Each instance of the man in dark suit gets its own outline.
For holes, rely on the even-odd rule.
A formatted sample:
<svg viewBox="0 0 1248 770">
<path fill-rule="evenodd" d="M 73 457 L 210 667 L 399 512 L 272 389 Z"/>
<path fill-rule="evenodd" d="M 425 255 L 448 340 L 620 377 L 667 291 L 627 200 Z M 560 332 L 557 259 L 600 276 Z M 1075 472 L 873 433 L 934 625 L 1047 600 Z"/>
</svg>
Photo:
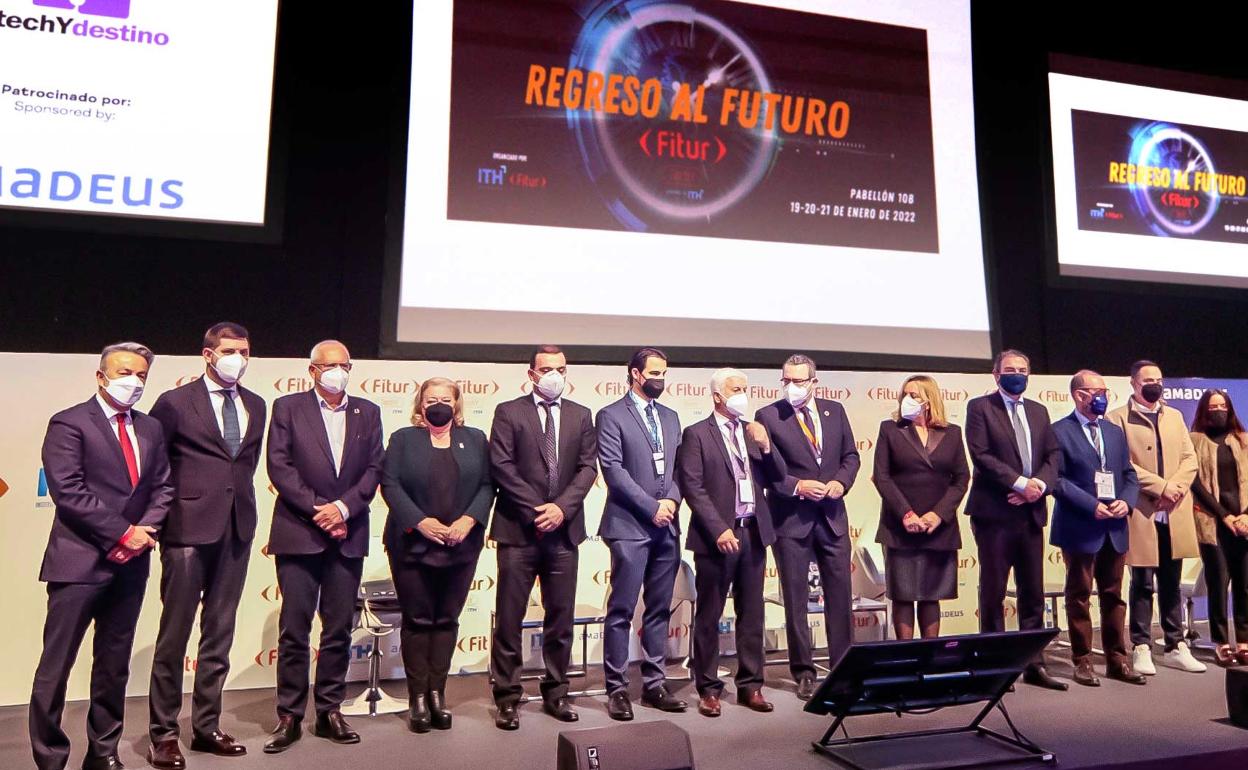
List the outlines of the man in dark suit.
<svg viewBox="0 0 1248 770">
<path fill-rule="evenodd" d="M 243 756 L 247 749 L 219 728 L 222 691 L 228 672 L 238 606 L 244 585 L 257 518 L 253 478 L 259 460 L 267 406 L 262 398 L 239 384 L 250 356 L 248 331 L 238 324 L 217 323 L 203 335 L 204 377 L 162 394 L 150 412 L 163 426 L 176 496 L 161 536 L 161 595 L 163 607 L 153 662 L 149 698 L 150 717 L 148 763 L 159 770 L 180 770 L 186 763 L 178 745 L 178 718 L 182 703 L 184 656 L 200 605 L 200 634 L 192 702 L 193 750 L 224 756 Z"/>
<path fill-rule="evenodd" d="M 966 505 L 977 546 L 980 570 L 979 607 L 981 633 L 1005 631 L 1004 602 L 1010 570 L 1014 570 L 1019 628 L 1025 630 L 1044 627 L 1043 530 L 1048 517 L 1045 495 L 1051 492 L 1057 478 L 1058 448 L 1047 409 L 1040 403 L 1023 398 L 1030 372 L 1029 359 L 1017 350 L 1007 349 L 997 355 L 992 368 L 998 391 L 968 401 L 965 434 L 974 474 Z M 1024 682 L 1055 690 L 1067 690 L 1067 684 L 1049 676 L 1040 657 L 1025 669 Z"/>
<path fill-rule="evenodd" d="M 305 714 L 309 679 L 309 636 L 314 614 L 320 616 L 322 627 L 315 679 L 315 735 L 340 743 L 359 743 L 359 735 L 351 729 L 340 712 L 349 660 L 353 614 L 369 540 L 369 507 L 381 479 L 383 455 L 380 410 L 373 402 L 345 394 L 351 368 L 350 354 L 343 344 L 329 339 L 314 346 L 308 371 L 315 384 L 312 390 L 281 397 L 274 402 L 268 437 L 267 456 L 268 474 L 277 494 L 267 551 L 275 557 L 282 600 L 277 675 L 278 724 L 263 748 L 266 753 L 282 752 L 301 737 L 301 722 Z"/>
<path fill-rule="evenodd" d="M 644 611 L 641 634 L 642 649 L 643 703 L 666 712 L 684 711 L 687 705 L 670 694 L 665 683 L 665 668 L 672 593 L 680 564 L 679 523 L 680 490 L 675 478 L 675 462 L 680 440 L 680 420 L 675 411 L 657 402 L 664 389 L 667 366 L 666 355 L 656 348 L 642 348 L 634 354 L 628 365 L 629 392 L 623 398 L 599 411 L 597 419 L 599 461 L 608 492 L 599 530 L 611 551 L 611 586 L 607 602 L 603 663 L 609 700 L 608 711 L 612 718 L 623 722 L 634 718 L 628 692 L 628 669 L 632 622 L 640 593 L 644 585 Z"/>
<path fill-rule="evenodd" d="M 492 693 L 497 705 L 496 726 L 505 730 L 519 729 L 518 704 L 521 697 L 522 625 L 535 579 L 539 577 L 544 610 L 543 657 L 546 673 L 540 685 L 545 712 L 566 723 L 580 718 L 567 700 L 569 664 L 572 646 L 579 544 L 586 539 L 583 500 L 596 479 L 597 442 L 590 410 L 563 397 L 567 369 L 566 358 L 559 347 L 544 344 L 534 353 L 528 373 L 534 392 L 497 406 L 493 420 L 490 449 L 492 476 L 499 490 L 490 536 L 498 543 L 495 627 L 491 652 Z"/>
<path fill-rule="evenodd" d="M 160 423 L 132 408 L 141 396 L 154 355 L 147 347 L 129 341 L 104 348 L 96 375 L 97 393 L 92 399 L 52 416 L 42 448 L 42 462 L 55 512 L 39 578 L 47 583 L 48 603 L 42 653 L 36 670 L 29 709 L 29 731 L 35 763 L 39 770 L 64 770 L 70 754 L 70 742 L 61 725 L 68 678 L 87 628 L 94 623 L 94 642 L 84 770 L 120 770 L 117 748 L 123 728 L 125 699 L 134 634 L 144 596 L 150 563 L 149 552 L 168 513 L 173 494 L 169 479 L 169 465 Z"/>
<path fill-rule="evenodd" d="M 852 604 L 850 578 L 851 544 L 844 496 L 853 485 L 860 466 L 860 458 L 845 410 L 837 401 L 815 397 L 818 384 L 816 365 L 807 355 L 790 355 L 782 367 L 783 398 L 759 410 L 755 419 L 763 424 L 787 468 L 787 476 L 773 487 L 769 502 L 777 538 L 772 550 L 778 568 L 785 612 L 788 653 L 799 699 L 807 700 L 813 695 L 816 680 L 808 615 L 809 597 L 809 566 L 812 559 L 817 563 L 825 602 L 824 616 L 829 656 L 834 662 L 851 644 Z"/>
<path fill-rule="evenodd" d="M 1052 544 L 1061 548 L 1067 571 L 1065 594 L 1075 682 L 1087 686 L 1099 686 L 1091 661 L 1093 629 L 1090 614 L 1090 597 L 1094 578 L 1097 586 L 1107 677 L 1142 686 L 1147 678 L 1132 668 L 1126 645 L 1126 605 L 1122 597 L 1122 581 L 1129 541 L 1128 518 L 1138 501 L 1140 487 L 1124 431 L 1114 422 L 1102 419 L 1108 408 L 1108 390 L 1102 377 L 1094 371 L 1082 370 L 1071 379 L 1070 391 L 1076 410 L 1053 425 L 1060 450 L 1059 475 L 1054 492 L 1055 502 L 1051 535 Z"/>
<path fill-rule="evenodd" d="M 730 588 L 734 599 L 738 666 L 734 680 L 738 702 L 758 712 L 774 710 L 761 691 L 764 680 L 764 608 L 763 591 L 766 550 L 776 539 L 765 488 L 782 480 L 786 472 L 783 458 L 773 448 L 767 431 L 760 422 L 748 422 L 747 375 L 735 369 L 719 369 L 711 379 L 714 414 L 685 429 L 677 456 L 677 479 L 692 513 L 686 547 L 694 553 L 697 597 L 694 624 L 693 664 L 700 713 L 711 718 L 721 715 L 720 699 L 724 684 L 719 678 L 719 623 Z"/>
</svg>

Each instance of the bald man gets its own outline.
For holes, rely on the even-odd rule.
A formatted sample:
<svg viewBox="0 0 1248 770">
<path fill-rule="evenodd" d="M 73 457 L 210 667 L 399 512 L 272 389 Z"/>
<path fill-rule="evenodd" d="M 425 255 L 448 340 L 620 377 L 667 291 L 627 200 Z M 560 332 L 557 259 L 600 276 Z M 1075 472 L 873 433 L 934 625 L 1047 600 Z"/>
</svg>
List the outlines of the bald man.
<svg viewBox="0 0 1248 770">
<path fill-rule="evenodd" d="M 383 456 L 380 410 L 374 403 L 346 394 L 352 364 L 346 346 L 331 339 L 313 347 L 308 371 L 314 383 L 313 389 L 279 398 L 273 403 L 267 449 L 268 475 L 277 493 L 268 547 L 275 560 L 282 600 L 277 675 L 278 725 L 264 746 L 265 753 L 283 752 L 301 737 L 301 723 L 306 711 L 309 675 L 309 636 L 314 615 L 320 615 L 322 625 L 315 680 L 315 735 L 343 745 L 360 741 L 340 712 L 349 660 L 353 612 L 369 540 L 369 506 L 380 481 Z"/>
</svg>

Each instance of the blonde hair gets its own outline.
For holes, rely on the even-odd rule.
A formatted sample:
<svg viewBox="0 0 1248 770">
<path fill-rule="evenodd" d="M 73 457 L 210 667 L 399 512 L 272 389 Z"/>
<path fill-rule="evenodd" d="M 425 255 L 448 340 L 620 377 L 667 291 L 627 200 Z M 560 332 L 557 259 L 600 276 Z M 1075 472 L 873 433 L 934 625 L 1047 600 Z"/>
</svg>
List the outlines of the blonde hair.
<svg viewBox="0 0 1248 770">
<path fill-rule="evenodd" d="M 927 421 L 928 427 L 948 427 L 948 422 L 940 389 L 934 378 L 926 375 L 912 375 L 903 382 L 898 396 L 898 407 L 905 396 L 905 388 L 912 383 L 916 384 L 924 397 L 928 408 Z M 900 419 L 900 409 L 893 412 L 893 419 Z"/>
<path fill-rule="evenodd" d="M 419 427 L 428 427 L 421 410 L 421 406 L 429 388 L 441 386 L 450 387 L 453 397 L 452 405 L 453 415 L 453 425 L 458 426 L 464 426 L 463 407 L 461 390 L 455 381 L 442 377 L 433 377 L 423 382 L 419 388 L 413 404 L 413 409 L 410 420 L 413 425 Z"/>
</svg>

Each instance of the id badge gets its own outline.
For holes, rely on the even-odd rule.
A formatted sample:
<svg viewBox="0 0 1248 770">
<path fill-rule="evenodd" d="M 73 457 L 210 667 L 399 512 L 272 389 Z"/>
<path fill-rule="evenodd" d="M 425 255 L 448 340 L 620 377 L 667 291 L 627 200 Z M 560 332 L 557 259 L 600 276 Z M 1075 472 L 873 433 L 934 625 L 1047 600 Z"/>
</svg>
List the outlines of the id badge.
<svg viewBox="0 0 1248 770">
<path fill-rule="evenodd" d="M 1096 495 L 1099 500 L 1104 501 L 1111 501 L 1116 499 L 1115 481 L 1113 473 L 1105 471 L 1096 471 L 1094 475 L 1094 481 L 1096 488 Z"/>
<path fill-rule="evenodd" d="M 665 464 L 664 451 L 652 452 L 653 465 L 656 476 L 665 476 Z"/>
<path fill-rule="evenodd" d="M 753 485 L 751 480 L 747 478 L 741 478 L 737 480 L 738 488 L 738 498 L 741 503 L 748 504 L 752 504 L 755 502 Z"/>
</svg>

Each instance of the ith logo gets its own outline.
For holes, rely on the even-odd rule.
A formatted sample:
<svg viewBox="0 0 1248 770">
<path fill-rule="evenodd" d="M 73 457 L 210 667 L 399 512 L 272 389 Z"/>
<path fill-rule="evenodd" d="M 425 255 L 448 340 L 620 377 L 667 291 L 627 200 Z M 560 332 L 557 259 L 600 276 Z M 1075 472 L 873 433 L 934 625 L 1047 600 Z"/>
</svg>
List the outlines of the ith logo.
<svg viewBox="0 0 1248 770">
<path fill-rule="evenodd" d="M 48 7 L 69 10 L 76 10 L 85 15 L 103 16 L 124 19 L 129 18 L 131 0 L 33 0 L 34 6 Z"/>
</svg>

